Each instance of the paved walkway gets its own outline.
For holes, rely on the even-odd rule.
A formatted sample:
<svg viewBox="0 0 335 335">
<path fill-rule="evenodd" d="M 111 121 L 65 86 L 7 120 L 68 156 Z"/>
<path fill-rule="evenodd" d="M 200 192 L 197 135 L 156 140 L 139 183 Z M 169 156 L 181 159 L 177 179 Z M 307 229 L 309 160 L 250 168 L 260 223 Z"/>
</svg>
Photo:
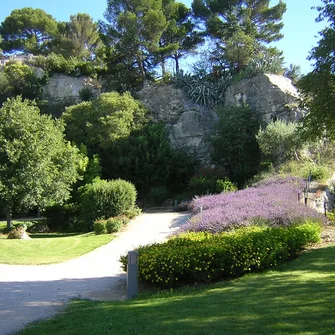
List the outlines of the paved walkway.
<svg viewBox="0 0 335 335">
<path fill-rule="evenodd" d="M 33 321 L 52 316 L 64 307 L 65 303 L 72 298 L 107 300 L 114 299 L 124 299 L 126 294 L 126 274 L 120 269 L 119 256 L 138 246 L 164 240 L 170 233 L 178 229 L 187 219 L 189 214 L 172 213 L 160 213 L 142 214 L 130 223 L 125 231 L 121 232 L 113 241 L 85 255 L 59 264 L 32 266 L 8 265 L 0 264 L 0 335 L 7 335 L 15 333 L 29 323 Z"/>
</svg>

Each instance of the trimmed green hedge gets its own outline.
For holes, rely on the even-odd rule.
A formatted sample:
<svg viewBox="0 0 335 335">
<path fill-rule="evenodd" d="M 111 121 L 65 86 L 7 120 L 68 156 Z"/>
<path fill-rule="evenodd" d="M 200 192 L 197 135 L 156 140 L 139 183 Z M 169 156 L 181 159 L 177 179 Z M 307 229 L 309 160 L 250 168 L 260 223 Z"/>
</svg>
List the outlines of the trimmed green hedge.
<svg viewBox="0 0 335 335">
<path fill-rule="evenodd" d="M 305 247 L 311 243 L 316 243 L 320 237 L 321 228 L 319 224 L 311 223 L 304 224 L 283 228 L 255 227 L 242 228 L 233 232 L 216 234 L 204 233 L 186 233 L 173 238 L 162 244 L 153 244 L 139 248 L 139 279 L 149 284 L 162 288 L 167 288 L 199 282 L 210 282 L 240 276 L 248 272 L 269 268 L 287 259 L 293 258 Z M 123 255 L 120 260 L 125 271 L 127 264 L 127 256 Z"/>
<path fill-rule="evenodd" d="M 118 216 L 134 209 L 137 193 L 133 184 L 127 181 L 119 179 L 109 181 L 97 179 L 81 188 L 80 201 L 80 205 L 82 217 L 85 222 L 90 225 L 91 224 L 98 219 L 107 219 L 111 217 Z"/>
</svg>

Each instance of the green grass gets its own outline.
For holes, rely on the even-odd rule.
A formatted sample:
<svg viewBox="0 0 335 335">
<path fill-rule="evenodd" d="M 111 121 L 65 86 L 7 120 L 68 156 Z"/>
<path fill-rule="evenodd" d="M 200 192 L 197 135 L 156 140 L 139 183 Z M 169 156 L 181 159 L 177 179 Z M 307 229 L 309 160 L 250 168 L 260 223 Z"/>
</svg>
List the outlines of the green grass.
<svg viewBox="0 0 335 335">
<path fill-rule="evenodd" d="M 245 276 L 235 280 L 202 287 L 182 289 L 178 291 L 141 295 L 136 300 L 121 302 L 95 302 L 83 300 L 73 300 L 66 310 L 53 318 L 27 327 L 18 335 L 42 335 L 46 334 L 61 335 L 90 335 L 94 334 L 105 335 L 121 335 L 130 334 L 153 335 L 162 334 L 203 335 L 324 335 L 335 334 L 334 306 L 335 302 L 335 245 L 307 252 L 299 258 L 273 270 L 263 273 Z"/>
<path fill-rule="evenodd" d="M 68 234 L 59 234 L 29 234 L 33 238 L 29 240 L 20 240 L 6 239 L 4 235 L 0 240 L 0 264 L 15 264 L 34 265 L 56 263 L 77 257 L 95 249 L 100 246 L 109 242 L 113 239 L 113 235 L 96 235 L 92 233 L 78 235 Z"/>
</svg>

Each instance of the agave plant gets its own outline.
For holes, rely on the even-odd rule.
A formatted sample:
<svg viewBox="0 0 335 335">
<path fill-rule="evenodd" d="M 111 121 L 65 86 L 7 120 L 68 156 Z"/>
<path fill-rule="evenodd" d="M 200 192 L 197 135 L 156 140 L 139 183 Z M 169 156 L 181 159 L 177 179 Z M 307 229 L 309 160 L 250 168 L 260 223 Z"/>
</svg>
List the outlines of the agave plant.
<svg viewBox="0 0 335 335">
<path fill-rule="evenodd" d="M 231 78 L 230 76 L 225 76 L 218 78 L 214 78 L 210 75 L 202 77 L 198 75 L 184 74 L 180 74 L 174 79 L 175 86 L 183 90 L 186 95 L 194 102 L 198 104 L 203 105 L 208 107 L 216 105 L 223 104 L 224 100 L 225 93 L 230 82 Z"/>
</svg>

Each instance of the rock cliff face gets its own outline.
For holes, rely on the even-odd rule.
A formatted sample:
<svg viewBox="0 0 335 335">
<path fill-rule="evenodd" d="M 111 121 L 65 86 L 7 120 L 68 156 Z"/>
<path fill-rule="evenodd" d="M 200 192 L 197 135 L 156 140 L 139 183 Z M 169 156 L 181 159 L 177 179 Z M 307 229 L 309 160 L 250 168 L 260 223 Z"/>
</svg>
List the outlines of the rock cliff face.
<svg viewBox="0 0 335 335">
<path fill-rule="evenodd" d="M 244 79 L 237 83 L 230 86 L 227 91 L 225 97 L 225 106 L 234 105 L 240 106 L 244 104 L 248 104 L 252 108 L 262 115 L 265 121 L 268 122 L 279 119 L 290 121 L 296 121 L 303 115 L 303 111 L 298 108 L 299 95 L 296 87 L 292 84 L 291 80 L 283 76 L 271 74 L 263 74 L 250 79 Z"/>
<path fill-rule="evenodd" d="M 80 102 L 81 100 L 79 92 L 85 87 L 89 88 L 94 96 L 98 96 L 100 93 L 100 89 L 93 80 L 87 77 L 73 77 L 61 74 L 54 74 L 49 80 L 47 84 L 43 86 L 43 99 L 47 100 L 52 103 L 57 103 L 69 100 L 74 103 Z"/>
<path fill-rule="evenodd" d="M 181 90 L 175 88 L 171 85 L 153 85 L 139 92 L 139 97 L 149 110 L 150 114 L 154 121 L 162 122 L 166 124 L 168 131 L 170 141 L 173 147 L 186 149 L 190 154 L 195 154 L 198 159 L 203 162 L 207 162 L 209 157 L 208 153 L 209 149 L 206 143 L 206 136 L 212 132 L 213 126 L 217 118 L 216 113 L 212 110 L 206 108 L 193 103 L 187 99 Z"/>
<path fill-rule="evenodd" d="M 165 123 L 168 129 L 170 142 L 174 148 L 186 148 L 189 153 L 195 154 L 198 159 L 203 162 L 208 162 L 209 158 L 209 148 L 206 143 L 206 139 L 213 131 L 213 127 L 217 119 L 217 116 L 214 110 L 192 103 L 184 94 L 181 90 L 175 88 L 171 85 L 152 85 L 140 92 L 139 97 L 149 110 L 153 120 Z M 282 76 L 269 74 L 264 74 L 250 79 L 246 79 L 230 86 L 226 92 L 225 101 L 225 106 L 234 105 L 240 106 L 244 104 L 247 104 L 258 112 L 262 114 L 266 122 L 278 119 L 290 121 L 295 121 L 301 117 L 302 112 L 298 107 L 299 96 L 298 92 L 289 79 Z"/>
</svg>

